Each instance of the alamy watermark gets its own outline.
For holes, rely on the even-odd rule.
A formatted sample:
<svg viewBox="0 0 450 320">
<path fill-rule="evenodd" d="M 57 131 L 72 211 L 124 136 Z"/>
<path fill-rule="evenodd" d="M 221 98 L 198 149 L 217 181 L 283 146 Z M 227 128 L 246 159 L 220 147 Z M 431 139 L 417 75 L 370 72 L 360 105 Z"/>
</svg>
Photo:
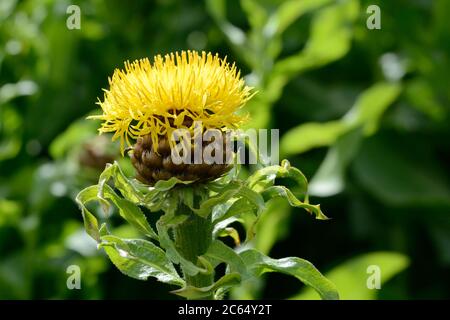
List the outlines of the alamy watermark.
<svg viewBox="0 0 450 320">
<path fill-rule="evenodd" d="M 377 5 L 369 5 L 367 8 L 366 13 L 371 15 L 367 18 L 366 23 L 366 25 L 369 30 L 372 30 L 377 29 L 377 30 L 381 29 L 381 10 L 379 6 Z"/>
<path fill-rule="evenodd" d="M 377 265 L 369 265 L 366 271 L 369 276 L 366 281 L 366 284 L 367 288 L 372 290 L 375 289 L 381 289 L 381 270 L 379 266 Z"/>
<path fill-rule="evenodd" d="M 66 272 L 69 275 L 66 281 L 66 285 L 69 290 L 80 289 L 81 289 L 81 270 L 79 266 L 77 265 L 71 265 L 67 267 Z"/>
<path fill-rule="evenodd" d="M 66 20 L 66 25 L 69 30 L 80 29 L 81 29 L 81 10 L 79 6 L 77 5 L 71 5 L 67 7 L 66 12 L 69 15 Z"/>
<path fill-rule="evenodd" d="M 234 163 L 243 164 L 255 164 L 274 165 L 279 163 L 279 129 L 249 129 L 245 130 L 239 129 L 235 130 L 203 129 L 202 121 L 195 121 L 193 131 L 188 129 L 175 129 L 169 137 L 171 146 L 171 156 L 173 164 L 230 164 Z"/>
</svg>

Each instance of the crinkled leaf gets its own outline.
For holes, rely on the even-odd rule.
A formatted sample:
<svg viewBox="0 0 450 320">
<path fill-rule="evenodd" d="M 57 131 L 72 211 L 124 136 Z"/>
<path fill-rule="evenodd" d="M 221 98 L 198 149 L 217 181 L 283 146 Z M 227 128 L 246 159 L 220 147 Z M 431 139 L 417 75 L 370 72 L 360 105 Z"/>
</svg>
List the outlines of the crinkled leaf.
<svg viewBox="0 0 450 320">
<path fill-rule="evenodd" d="M 268 188 L 262 193 L 264 197 L 267 201 L 272 198 L 281 197 L 287 199 L 290 205 L 296 207 L 304 208 L 309 212 L 314 214 L 317 219 L 322 220 L 326 220 L 328 219 L 325 215 L 321 210 L 319 205 L 312 205 L 307 202 L 303 202 L 296 198 L 292 192 L 287 188 L 283 186 L 273 186 Z"/>
<path fill-rule="evenodd" d="M 90 236 L 99 242 L 99 228 L 97 220 L 94 216 L 86 207 L 86 203 L 96 200 L 100 202 L 104 208 L 104 209 L 109 207 L 109 202 L 105 199 L 110 199 L 118 209 L 120 215 L 123 218 L 144 235 L 154 239 L 158 239 L 158 236 L 148 222 L 145 216 L 139 207 L 128 200 L 118 196 L 111 187 L 105 184 L 102 188 L 98 185 L 91 186 L 83 190 L 77 195 L 76 200 L 81 208 L 86 230 Z"/>
<path fill-rule="evenodd" d="M 211 213 L 214 206 L 224 203 L 235 196 L 239 191 L 242 185 L 236 182 L 234 182 L 225 187 L 224 187 L 220 193 L 210 198 L 202 203 L 201 204 L 199 209 L 194 209 L 194 212 L 203 218 L 208 216 Z"/>
<path fill-rule="evenodd" d="M 140 239 L 123 239 L 110 235 L 106 235 L 102 237 L 101 245 L 115 266 L 123 273 L 133 278 L 140 280 L 145 280 L 149 277 L 154 277 L 162 282 L 180 286 L 184 286 L 184 281 L 180 278 L 172 264 L 167 258 L 165 252 L 151 242 Z"/>
<path fill-rule="evenodd" d="M 339 299 L 339 295 L 335 286 L 316 269 L 309 261 L 295 257 L 291 257 L 279 259 L 272 259 L 253 249 L 239 253 L 250 272 L 255 276 L 258 277 L 267 272 L 277 272 L 286 274 L 295 277 L 305 284 L 311 287 L 318 292 L 322 299 L 331 300 Z"/>
<path fill-rule="evenodd" d="M 173 210 L 170 207 L 179 203 L 173 199 L 169 200 L 170 197 L 172 197 L 172 192 L 169 192 L 178 185 L 183 186 L 188 185 L 192 183 L 192 181 L 182 181 L 175 177 L 173 177 L 168 180 L 161 180 L 157 182 L 154 186 L 148 187 L 144 194 L 144 198 L 142 204 L 151 211 L 154 212 L 162 210 L 166 212 L 166 211 Z M 180 195 L 180 200 L 188 206 L 190 207 L 192 205 L 194 196 L 194 188 L 179 188 L 176 193 Z"/>
<path fill-rule="evenodd" d="M 105 184 L 102 189 L 103 193 L 101 197 L 111 200 L 118 209 L 121 216 L 134 227 L 145 235 L 149 237 L 154 239 L 158 239 L 158 236 L 148 222 L 144 214 L 139 207 L 128 200 L 120 197 L 116 194 L 112 188 Z M 100 192 L 100 187 L 98 189 Z"/>
<path fill-rule="evenodd" d="M 281 165 L 268 166 L 258 170 L 249 177 L 246 182 L 249 188 L 257 192 L 261 192 L 270 186 L 273 186 L 276 178 L 287 178 L 291 179 L 295 182 L 296 186 L 296 190 L 298 194 L 306 195 L 307 189 L 307 179 L 300 170 L 296 168 L 291 166 L 288 160 L 283 160 Z"/>
<path fill-rule="evenodd" d="M 190 286 L 177 290 L 171 292 L 173 293 L 186 298 L 191 299 L 199 299 L 211 296 L 219 289 L 223 290 L 227 290 L 233 286 L 239 285 L 241 281 L 241 276 L 237 273 L 229 273 L 220 278 L 220 279 L 210 286 L 201 288 Z"/>
<path fill-rule="evenodd" d="M 265 209 L 265 202 L 263 197 L 258 193 L 245 186 L 240 189 L 239 194 L 240 197 L 247 200 L 249 204 L 253 206 L 256 210 L 257 214 L 258 214 L 263 210 Z"/>
<path fill-rule="evenodd" d="M 154 189 L 158 191 L 167 191 L 171 189 L 176 185 L 178 184 L 187 185 L 192 183 L 192 181 L 185 181 L 181 180 L 176 177 L 172 177 L 168 180 L 160 180 L 153 186 L 155 187 L 150 187 L 150 189 Z"/>
<path fill-rule="evenodd" d="M 213 224 L 216 224 L 223 220 L 225 220 L 240 213 L 244 208 L 244 207 L 248 206 L 249 210 L 253 212 L 253 206 L 248 204 L 247 200 L 243 199 L 238 199 L 234 201 L 228 201 L 224 203 L 221 203 L 215 206 L 212 211 L 212 218 Z M 230 212 L 230 214 L 227 213 Z"/>
<path fill-rule="evenodd" d="M 105 169 L 100 176 L 99 181 L 99 193 L 102 197 L 103 188 L 108 181 L 112 179 L 114 183 L 114 187 L 118 189 L 121 193 L 123 197 L 134 203 L 138 203 L 142 201 L 143 195 L 141 191 L 135 186 L 135 182 L 127 178 L 122 171 L 116 161 L 114 164 L 107 164 Z"/>
<path fill-rule="evenodd" d="M 94 239 L 98 242 L 100 241 L 99 225 L 97 220 L 95 216 L 87 209 L 86 204 L 87 203 L 94 200 L 98 200 L 98 186 L 94 185 L 84 189 L 77 195 L 76 200 L 77 204 L 79 205 L 82 212 L 82 215 L 86 232 Z"/>
<path fill-rule="evenodd" d="M 216 205 L 220 205 L 233 198 L 244 198 L 248 200 L 260 212 L 265 206 L 264 200 L 261 195 L 248 188 L 244 184 L 234 181 L 223 187 L 221 191 L 216 195 L 202 202 L 199 209 L 194 209 L 193 211 L 200 216 L 204 218 L 208 216 Z"/>
<path fill-rule="evenodd" d="M 255 206 L 250 203 L 247 199 L 241 198 L 231 203 L 218 204 L 213 210 L 213 223 L 216 227 L 220 223 L 232 217 L 237 217 L 242 214 L 251 213 L 255 212 Z"/>
</svg>

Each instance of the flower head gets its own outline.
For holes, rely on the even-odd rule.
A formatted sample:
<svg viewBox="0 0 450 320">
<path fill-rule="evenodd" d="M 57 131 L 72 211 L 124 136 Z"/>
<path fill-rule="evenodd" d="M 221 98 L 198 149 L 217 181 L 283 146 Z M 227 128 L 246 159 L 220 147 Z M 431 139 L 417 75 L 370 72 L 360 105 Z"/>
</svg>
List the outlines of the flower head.
<svg viewBox="0 0 450 320">
<path fill-rule="evenodd" d="M 161 56 L 156 55 L 152 64 L 147 58 L 131 62 L 125 62 L 125 70 L 116 69 L 113 75 L 109 80 L 110 89 L 105 91 L 104 100 L 98 102 L 104 114 L 88 117 L 92 119 L 100 119 L 104 121 L 99 129 L 101 133 L 114 131 L 113 140 L 120 138 L 122 153 L 124 149 L 125 142 L 130 146 L 130 140 L 149 135 L 156 146 L 160 136 L 168 136 L 176 129 L 183 128 L 192 129 L 193 121 L 201 121 L 204 129 L 217 128 L 221 129 L 238 127 L 247 117 L 237 114 L 239 110 L 252 96 L 250 87 L 246 86 L 239 72 L 234 64 L 230 65 L 226 60 L 210 53 L 191 51 L 182 51 Z"/>
</svg>

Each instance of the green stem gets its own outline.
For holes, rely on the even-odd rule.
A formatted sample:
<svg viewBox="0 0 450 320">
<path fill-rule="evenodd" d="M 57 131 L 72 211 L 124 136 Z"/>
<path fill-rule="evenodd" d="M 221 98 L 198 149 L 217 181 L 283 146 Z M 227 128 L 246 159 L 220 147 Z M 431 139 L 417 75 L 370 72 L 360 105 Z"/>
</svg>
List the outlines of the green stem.
<svg viewBox="0 0 450 320">
<path fill-rule="evenodd" d="M 212 227 L 211 216 L 205 219 L 192 212 L 188 207 L 181 205 L 178 211 L 183 214 L 188 214 L 189 218 L 175 228 L 175 244 L 177 249 L 183 257 L 199 266 L 198 257 L 206 253 L 212 241 Z M 214 274 L 205 274 L 199 273 L 193 277 L 183 271 L 185 280 L 188 286 L 201 287 L 206 287 L 212 285 L 214 280 Z M 213 296 L 204 299 L 213 299 Z"/>
</svg>

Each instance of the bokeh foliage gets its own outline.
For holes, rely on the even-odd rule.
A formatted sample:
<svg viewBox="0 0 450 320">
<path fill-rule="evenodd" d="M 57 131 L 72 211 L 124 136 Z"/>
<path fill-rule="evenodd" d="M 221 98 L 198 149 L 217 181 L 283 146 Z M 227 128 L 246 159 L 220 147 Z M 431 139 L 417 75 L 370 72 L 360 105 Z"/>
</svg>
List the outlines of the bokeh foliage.
<svg viewBox="0 0 450 320">
<path fill-rule="evenodd" d="M 295 255 L 307 258 L 335 282 L 343 298 L 450 298 L 450 198 L 449 175 L 450 151 L 449 113 L 450 99 L 450 26 L 446 15 L 450 12 L 450 3 L 445 0 L 426 1 L 304 0 L 109 1 L 1 0 L 0 8 L 0 298 L 176 298 L 154 281 L 141 282 L 124 277 L 109 263 L 83 231 L 82 220 L 74 199 L 78 191 L 96 181 L 105 163 L 119 158 L 117 145 L 96 134 L 96 122 L 82 120 L 86 115 L 97 110 L 95 104 L 115 67 L 121 67 L 124 61 L 182 49 L 193 49 L 217 52 L 238 64 L 248 83 L 260 91 L 247 107 L 253 119 L 249 126 L 280 129 L 281 154 L 306 173 L 311 183 L 312 197 L 332 219 L 324 222 L 311 219 L 275 199 L 261 218 L 253 245 L 274 258 Z M 312 298 L 311 294 L 284 276 L 267 275 L 263 281 L 248 284 L 232 293 L 233 298 Z M 360 288 L 369 264 L 377 264 L 386 272 L 381 291 L 369 291 Z M 66 268 L 72 264 L 80 265 L 82 272 L 82 290 L 68 290 Z M 381 8 L 382 30 L 368 30 L 366 7 L 377 3 Z M 67 7 L 72 4 L 79 5 L 82 13 L 80 30 L 66 29 Z M 116 224 L 115 233 L 125 237 L 134 235 L 131 229 L 120 224 L 114 211 L 109 218 Z M 126 160 L 120 164 L 130 175 L 133 171 Z"/>
</svg>

